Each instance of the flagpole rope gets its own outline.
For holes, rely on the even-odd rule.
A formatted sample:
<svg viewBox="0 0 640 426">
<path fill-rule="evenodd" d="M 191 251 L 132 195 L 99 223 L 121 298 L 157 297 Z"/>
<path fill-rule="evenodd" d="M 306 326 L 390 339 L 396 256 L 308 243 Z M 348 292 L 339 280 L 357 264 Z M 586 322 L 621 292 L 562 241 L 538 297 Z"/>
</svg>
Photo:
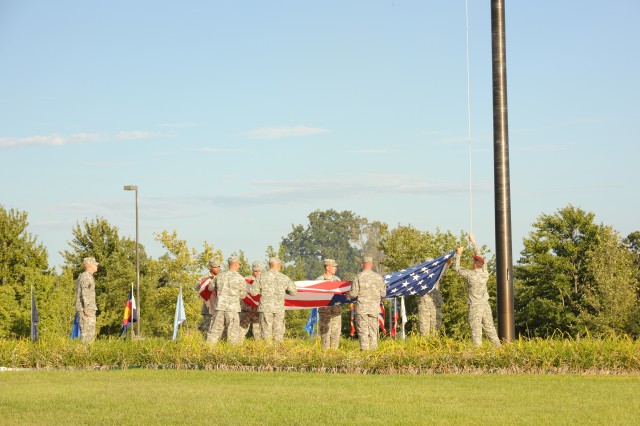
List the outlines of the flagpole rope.
<svg viewBox="0 0 640 426">
<path fill-rule="evenodd" d="M 467 122 L 468 128 L 467 134 L 468 146 L 468 164 L 469 186 L 469 227 L 471 234 L 473 231 L 473 208 L 472 185 L 472 160 L 471 137 L 471 109 L 470 94 L 471 90 L 470 79 L 469 36 L 469 2 L 466 0 L 465 20 L 466 36 L 466 59 L 467 81 L 467 112 L 468 118 Z"/>
</svg>

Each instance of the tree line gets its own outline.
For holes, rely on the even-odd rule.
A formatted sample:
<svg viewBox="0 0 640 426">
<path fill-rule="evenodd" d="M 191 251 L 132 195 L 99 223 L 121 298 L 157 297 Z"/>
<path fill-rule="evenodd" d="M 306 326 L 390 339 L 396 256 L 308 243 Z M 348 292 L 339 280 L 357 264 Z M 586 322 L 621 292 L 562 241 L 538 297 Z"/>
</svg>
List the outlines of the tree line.
<svg viewBox="0 0 640 426">
<path fill-rule="evenodd" d="M 594 213 L 569 205 L 549 214 L 541 214 L 524 240 L 524 248 L 514 267 L 514 303 L 517 334 L 530 337 L 624 334 L 636 337 L 640 334 L 640 230 L 623 238 L 610 226 L 596 223 Z M 135 241 L 123 235 L 104 218 L 87 219 L 73 227 L 68 249 L 62 252 L 64 263 L 59 271 L 49 266 L 47 249 L 28 230 L 27 212 L 0 207 L 0 338 L 24 338 L 30 334 L 30 292 L 33 285 L 38 305 L 40 336 L 62 336 L 70 334 L 74 313 L 75 280 L 82 270 L 81 259 L 93 255 L 101 264 L 95 276 L 98 311 L 97 336 L 119 336 L 124 308 L 130 287 L 136 280 Z M 323 273 L 322 258 L 334 258 L 339 264 L 337 276 L 350 281 L 360 270 L 361 257 L 365 254 L 373 257 L 375 269 L 382 274 L 399 270 L 466 245 L 468 235 L 438 229 L 427 231 L 409 225 L 390 228 L 386 223 L 368 220 L 352 212 L 330 210 L 310 212 L 307 224 L 294 225 L 276 247 L 266 247 L 264 261 L 275 254 L 284 260 L 283 271 L 294 280 L 311 279 Z M 187 321 L 183 329 L 196 330 L 200 321 L 201 299 L 191 287 L 204 274 L 207 261 L 212 258 L 223 261 L 223 253 L 205 241 L 199 249 L 191 247 L 173 231 L 162 230 L 154 235 L 165 253 L 156 259 L 146 254 L 144 245 L 139 245 L 141 332 L 143 336 L 171 337 L 177 291 L 182 284 Z M 465 340 L 469 334 L 464 282 L 457 274 L 450 272 L 442 280 L 444 334 Z M 306 335 L 302 328 L 309 311 L 287 311 L 287 336 L 301 337 Z M 408 315 L 407 332 L 417 332 L 417 307 L 415 297 L 405 299 Z M 224 256 L 235 255 L 242 260 L 242 275 L 250 275 L 250 261 L 241 250 Z M 495 273 L 488 284 L 492 305 L 495 309 Z M 348 308 L 343 309 L 343 336 L 349 334 Z M 493 273 L 494 257 L 484 246 L 489 268 Z M 463 252 L 462 265 L 470 266 L 471 250 Z"/>
</svg>

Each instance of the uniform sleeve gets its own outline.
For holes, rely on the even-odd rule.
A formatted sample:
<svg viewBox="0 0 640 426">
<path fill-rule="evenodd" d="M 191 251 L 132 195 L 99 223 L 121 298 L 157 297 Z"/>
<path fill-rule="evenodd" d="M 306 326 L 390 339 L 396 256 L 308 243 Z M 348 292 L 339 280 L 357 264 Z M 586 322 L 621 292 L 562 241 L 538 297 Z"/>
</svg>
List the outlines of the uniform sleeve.
<svg viewBox="0 0 640 426">
<path fill-rule="evenodd" d="M 293 295 L 292 296 L 297 294 L 297 289 L 295 283 L 289 279 L 288 278 L 288 282 L 286 291 L 289 295 Z"/>
<path fill-rule="evenodd" d="M 79 307 L 79 311 L 83 310 L 88 304 L 87 296 L 90 289 L 91 282 L 84 273 L 80 278 L 80 288 Z M 77 306 L 78 308 L 78 303 Z"/>
<path fill-rule="evenodd" d="M 247 295 L 247 283 L 245 279 L 241 276 L 239 275 L 238 281 L 239 295 L 239 299 L 244 299 Z"/>
<path fill-rule="evenodd" d="M 76 284 L 76 291 L 75 306 L 75 310 L 78 312 L 83 310 L 82 297 L 82 287 L 80 281 L 81 281 L 81 277 L 79 277 Z"/>
<path fill-rule="evenodd" d="M 455 256 L 455 260 L 453 269 L 460 275 L 466 278 L 468 275 L 468 271 L 465 269 L 460 267 L 460 254 L 456 254 Z"/>
<path fill-rule="evenodd" d="M 381 276 L 379 282 L 380 296 L 381 298 L 385 296 L 386 296 L 386 285 L 383 278 Z"/>
<path fill-rule="evenodd" d="M 351 289 L 349 293 L 349 298 L 354 298 L 358 297 L 360 284 L 359 278 L 358 274 L 354 279 L 352 283 Z"/>
<path fill-rule="evenodd" d="M 210 282 L 208 286 L 208 290 L 212 292 L 214 292 L 216 288 L 217 285 L 218 275 L 210 280 Z"/>
</svg>

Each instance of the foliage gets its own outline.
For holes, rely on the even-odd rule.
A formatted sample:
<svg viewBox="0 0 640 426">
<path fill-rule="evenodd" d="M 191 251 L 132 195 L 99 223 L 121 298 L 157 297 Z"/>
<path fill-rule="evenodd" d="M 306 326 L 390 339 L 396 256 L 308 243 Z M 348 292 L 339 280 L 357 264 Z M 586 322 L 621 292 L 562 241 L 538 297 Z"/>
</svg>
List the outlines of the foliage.
<svg viewBox="0 0 640 426">
<path fill-rule="evenodd" d="M 175 313 L 176 302 L 180 286 L 183 291 L 183 299 L 187 321 L 180 326 L 182 330 L 195 330 L 201 320 L 200 316 L 202 305 L 202 301 L 194 287 L 205 274 L 205 266 L 210 259 L 222 261 L 222 252 L 205 241 L 201 252 L 189 247 L 186 241 L 179 239 L 175 230 L 170 233 L 166 231 L 155 234 L 156 239 L 162 244 L 167 252 L 158 259 L 150 259 L 148 267 L 148 273 L 145 279 L 145 286 L 150 289 L 146 302 L 141 313 L 141 320 L 142 334 L 146 336 L 156 336 L 171 337 L 173 333 L 173 321 Z"/>
<path fill-rule="evenodd" d="M 473 347 L 470 341 L 446 338 L 427 338 L 411 336 L 406 341 L 382 339 L 376 351 L 360 351 L 357 340 L 342 339 L 340 350 L 322 350 L 319 339 L 288 339 L 278 344 L 261 341 L 246 340 L 243 345 L 231 345 L 223 341 L 212 347 L 199 333 L 185 333 L 177 342 L 157 338 L 138 340 L 98 339 L 91 345 L 65 339 L 42 340 L 35 343 L 24 340 L 0 340 L 0 365 L 21 368 L 126 368 L 131 367 L 185 369 L 212 369 L 268 371 L 288 371 L 391 374 L 400 373 L 479 373 L 483 372 L 540 373 L 640 373 L 640 342 L 626 337 L 586 338 L 574 340 L 567 336 L 556 339 L 520 339 L 496 349 L 486 341 L 482 347 Z"/>
<path fill-rule="evenodd" d="M 45 247 L 40 243 L 27 230 L 29 224 L 27 213 L 13 209 L 7 210 L 0 204 L 0 337 L 15 337 L 26 336 L 30 334 L 31 289 L 33 285 L 37 300 L 42 298 L 50 292 L 54 282 L 52 272 L 48 270 L 48 255 Z"/>
<path fill-rule="evenodd" d="M 631 331 L 634 313 L 638 305 L 635 272 L 629 252 L 621 243 L 618 235 L 612 228 L 594 223 L 594 214 L 569 205 L 552 215 L 542 214 L 533 225 L 534 229 L 524 241 L 522 256 L 515 269 L 516 285 L 515 299 L 516 305 L 516 326 L 518 332 L 533 336 L 548 336 L 557 331 L 576 335 L 589 331 L 594 333 L 611 332 L 623 333 Z"/>
<path fill-rule="evenodd" d="M 281 241 L 284 252 L 283 260 L 287 262 L 294 262 L 300 260 L 306 279 L 314 279 L 324 272 L 323 259 L 330 258 L 336 260 L 339 266 L 337 275 L 346 280 L 351 280 L 359 271 L 359 267 L 361 260 L 362 253 L 354 243 L 362 240 L 361 232 L 362 228 L 367 222 L 351 211 L 336 212 L 338 211 L 332 209 L 324 211 L 316 210 L 308 215 L 309 223 L 306 228 L 302 225 L 293 226 L 292 231 Z"/>
</svg>

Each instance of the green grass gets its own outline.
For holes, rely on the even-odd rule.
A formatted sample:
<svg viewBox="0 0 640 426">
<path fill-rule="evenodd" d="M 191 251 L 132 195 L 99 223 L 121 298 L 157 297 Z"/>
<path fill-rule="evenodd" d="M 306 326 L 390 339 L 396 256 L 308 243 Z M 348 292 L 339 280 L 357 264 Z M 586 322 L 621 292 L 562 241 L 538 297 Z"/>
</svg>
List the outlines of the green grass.
<svg viewBox="0 0 640 426">
<path fill-rule="evenodd" d="M 640 378 L 636 375 L 599 376 L 593 375 L 519 375 L 475 374 L 379 375 L 300 373 L 284 373 L 139 369 L 102 371 L 28 371 L 0 372 L 0 424 L 185 424 L 244 425 L 275 424 L 279 425 L 370 424 L 532 424 L 636 424 L 640 414 Z"/>
</svg>

